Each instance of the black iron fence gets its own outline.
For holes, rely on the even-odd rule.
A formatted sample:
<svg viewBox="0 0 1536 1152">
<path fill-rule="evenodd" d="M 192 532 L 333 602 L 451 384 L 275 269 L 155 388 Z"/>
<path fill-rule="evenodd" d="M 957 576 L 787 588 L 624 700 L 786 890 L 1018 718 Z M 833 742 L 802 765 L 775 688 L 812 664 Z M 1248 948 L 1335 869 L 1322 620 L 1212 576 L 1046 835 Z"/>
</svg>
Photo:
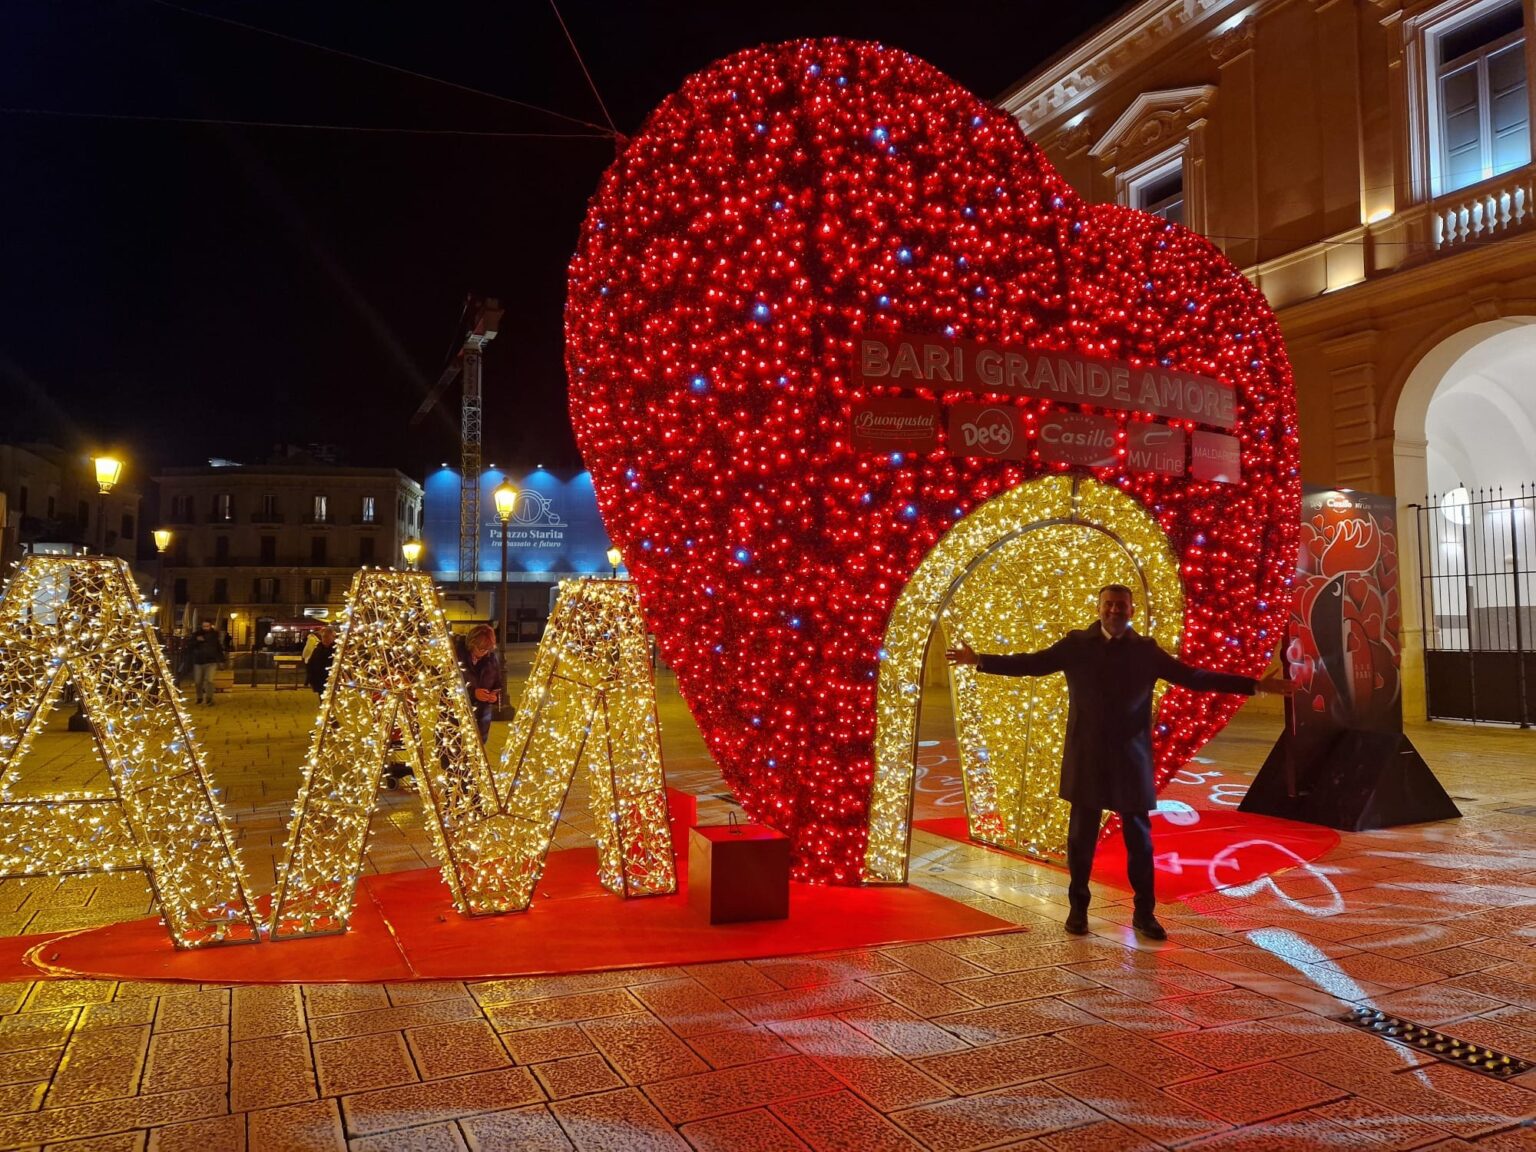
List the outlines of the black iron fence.
<svg viewBox="0 0 1536 1152">
<path fill-rule="evenodd" d="M 1515 724 L 1527 728 L 1536 717 L 1536 542 L 1536 485 L 1522 485 L 1517 493 L 1459 488 L 1416 504 L 1421 618 L 1424 624 L 1425 672 L 1428 716 Z"/>
</svg>

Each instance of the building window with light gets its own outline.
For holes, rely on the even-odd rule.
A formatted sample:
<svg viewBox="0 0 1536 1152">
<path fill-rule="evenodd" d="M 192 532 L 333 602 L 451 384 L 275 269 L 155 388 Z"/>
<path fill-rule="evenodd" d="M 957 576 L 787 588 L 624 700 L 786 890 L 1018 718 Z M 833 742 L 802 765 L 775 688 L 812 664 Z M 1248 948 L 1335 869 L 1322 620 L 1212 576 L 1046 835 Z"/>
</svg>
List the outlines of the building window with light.
<svg viewBox="0 0 1536 1152">
<path fill-rule="evenodd" d="M 313 498 L 312 515 L 314 523 L 324 523 L 328 521 L 328 497 L 324 495 L 315 495 Z"/>
<path fill-rule="evenodd" d="M 1417 67 L 1410 69 L 1411 82 L 1419 87 L 1418 107 L 1425 130 L 1415 142 L 1417 180 L 1427 176 L 1427 193 L 1435 198 L 1474 185 L 1531 163 L 1530 124 L 1523 11 L 1521 0 L 1449 0 L 1406 21 L 1410 57 L 1417 57 Z"/>
<path fill-rule="evenodd" d="M 307 578 L 306 583 L 306 599 L 311 602 L 323 602 L 329 598 L 330 590 L 330 580 L 326 578 Z"/>
<path fill-rule="evenodd" d="M 214 496 L 212 507 L 212 518 L 216 521 L 229 521 L 233 519 L 232 493 L 221 493 Z"/>
<path fill-rule="evenodd" d="M 1182 156 L 1141 178 L 1129 186 L 1131 206 L 1160 217 L 1172 223 L 1184 224 L 1184 177 Z"/>
<path fill-rule="evenodd" d="M 376 500 L 374 496 L 362 496 L 361 501 L 361 523 L 371 524 L 376 522 Z"/>
<path fill-rule="evenodd" d="M 266 604 L 273 604 L 278 600 L 279 584 L 276 578 L 270 577 L 257 577 L 254 582 L 254 594 L 253 598 L 257 603 Z"/>
</svg>

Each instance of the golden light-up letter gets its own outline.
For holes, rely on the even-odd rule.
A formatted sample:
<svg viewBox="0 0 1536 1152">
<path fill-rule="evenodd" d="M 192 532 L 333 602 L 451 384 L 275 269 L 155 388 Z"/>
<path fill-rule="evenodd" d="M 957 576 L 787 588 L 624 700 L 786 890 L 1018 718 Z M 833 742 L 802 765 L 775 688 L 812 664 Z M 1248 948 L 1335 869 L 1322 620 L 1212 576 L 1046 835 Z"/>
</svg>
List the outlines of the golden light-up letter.
<svg viewBox="0 0 1536 1152">
<path fill-rule="evenodd" d="M 1138 629 L 1175 653 L 1182 638 L 1184 607 L 1178 563 L 1163 531 L 1139 502 L 1115 488 L 1081 475 L 1057 475 L 1027 482 L 987 502 L 952 527 L 924 559 L 899 597 L 887 626 L 877 697 L 876 765 L 865 866 L 867 882 L 906 882 L 923 664 L 934 628 L 942 622 L 946 641 L 967 641 L 979 652 L 1035 651 L 1094 621 L 1099 588 L 1121 582 L 1136 592 Z M 951 682 L 970 835 L 978 840 L 1038 856 L 1064 852 L 1069 805 L 1056 798 L 1067 708 L 1064 678 L 977 676 L 971 668 L 953 668 Z"/>
<path fill-rule="evenodd" d="M 301 785 L 272 915 L 273 939 L 344 931 L 349 918 L 391 730 L 398 727 L 418 778 L 430 831 L 457 909 L 467 915 L 526 910 L 541 871 L 565 794 L 579 761 L 589 767 L 605 885 L 628 896 L 675 890 L 652 683 L 644 630 L 632 588 L 609 581 L 567 581 L 537 658 L 499 771 L 493 772 L 484 753 L 431 575 L 418 572 L 362 571 L 354 580 Z"/>
<path fill-rule="evenodd" d="M 503 756 L 502 775 L 513 774 L 508 810 L 513 835 L 529 867 L 516 894 L 525 907 L 542 869 L 567 790 L 579 766 L 586 769 L 599 853 L 599 878 L 608 890 L 627 896 L 664 895 L 676 890 L 649 644 L 635 586 L 628 581 L 583 579 L 561 581 L 559 598 L 526 685 Z"/>
<path fill-rule="evenodd" d="M 187 713 L 136 594 L 127 566 L 117 557 L 27 556 L 0 598 L 0 876 L 58 876 L 78 872 L 144 868 L 177 948 L 255 941 L 259 935 L 233 841 L 214 793 Z M 68 681 L 76 686 L 106 770 L 111 792 L 18 797 L 12 793 L 14 773 Z"/>
</svg>

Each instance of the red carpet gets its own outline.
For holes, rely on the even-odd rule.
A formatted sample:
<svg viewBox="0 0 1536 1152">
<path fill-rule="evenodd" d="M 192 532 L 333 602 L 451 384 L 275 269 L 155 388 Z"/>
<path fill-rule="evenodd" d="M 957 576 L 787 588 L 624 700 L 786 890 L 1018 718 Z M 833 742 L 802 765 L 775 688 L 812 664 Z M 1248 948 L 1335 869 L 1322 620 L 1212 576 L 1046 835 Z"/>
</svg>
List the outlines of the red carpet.
<svg viewBox="0 0 1536 1152">
<path fill-rule="evenodd" d="M 1155 815 L 1152 820 L 1156 894 L 1159 902 L 1173 902 L 1192 895 L 1240 885 L 1317 860 L 1339 843 L 1339 833 L 1327 828 L 1223 808 L 1186 810 L 1179 824 Z M 1129 891 L 1124 844 L 1117 830 L 1110 838 L 1100 841 L 1091 878 L 1098 883 Z M 965 817 L 917 820 L 912 826 L 957 841 L 971 843 Z M 1065 873 L 1065 862 L 1046 861 L 1047 865 Z"/>
<path fill-rule="evenodd" d="M 532 909 L 525 914 L 469 919 L 457 915 L 437 868 L 362 878 L 350 933 L 338 936 L 177 952 L 156 917 L 45 939 L 40 937 L 0 939 L 0 971 L 25 979 L 24 955 L 48 974 L 221 983 L 357 982 L 481 978 L 602 970 L 778 956 L 1017 930 L 1014 925 L 915 887 L 853 888 L 792 884 L 789 920 L 710 926 L 688 907 L 685 885 L 675 896 L 624 900 L 603 890 L 596 881 L 596 852 L 589 848 L 552 853 Z"/>
</svg>

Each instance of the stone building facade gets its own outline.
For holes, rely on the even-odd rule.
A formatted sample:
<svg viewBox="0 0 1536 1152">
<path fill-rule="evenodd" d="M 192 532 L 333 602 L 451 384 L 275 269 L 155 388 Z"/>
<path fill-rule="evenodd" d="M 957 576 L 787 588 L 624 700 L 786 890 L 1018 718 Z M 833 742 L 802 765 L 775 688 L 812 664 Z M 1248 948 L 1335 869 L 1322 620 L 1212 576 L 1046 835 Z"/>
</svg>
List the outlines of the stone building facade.
<svg viewBox="0 0 1536 1152">
<path fill-rule="evenodd" d="M 1536 482 L 1536 178 L 1531 149 L 1534 0 L 1146 0 L 1136 3 L 1023 79 L 998 100 L 1088 200 L 1124 203 L 1164 215 L 1210 237 L 1264 292 L 1280 318 L 1298 389 L 1305 482 L 1395 495 L 1398 506 L 1404 633 L 1405 710 L 1422 717 L 1425 707 L 1423 651 L 1452 614 L 1420 580 L 1421 569 L 1443 569 L 1433 494 L 1511 490 Z M 1486 596 L 1530 595 L 1532 526 L 1529 502 L 1514 506 Z"/>
</svg>

